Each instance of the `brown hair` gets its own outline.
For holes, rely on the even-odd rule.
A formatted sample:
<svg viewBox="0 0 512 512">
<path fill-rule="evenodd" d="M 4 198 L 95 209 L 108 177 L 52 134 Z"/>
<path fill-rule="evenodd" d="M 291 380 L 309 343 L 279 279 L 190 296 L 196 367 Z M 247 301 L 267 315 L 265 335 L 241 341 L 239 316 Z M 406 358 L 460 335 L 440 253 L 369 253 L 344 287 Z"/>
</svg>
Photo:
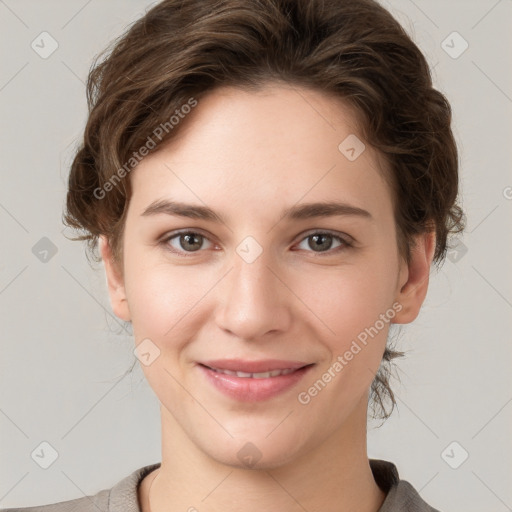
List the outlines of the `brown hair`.
<svg viewBox="0 0 512 512">
<path fill-rule="evenodd" d="M 95 59 L 87 81 L 88 118 L 83 140 L 71 164 L 64 224 L 85 232 L 73 240 L 86 240 L 93 258 L 100 233 L 108 238 L 115 258 L 122 270 L 122 238 L 126 212 L 131 195 L 130 180 L 124 179 L 144 146 L 154 151 L 176 134 L 182 124 L 169 122 L 193 98 L 200 98 L 218 86 L 228 85 L 255 90 L 273 81 L 307 87 L 340 98 L 358 114 L 364 140 L 380 151 L 390 170 L 387 177 L 392 189 L 399 253 L 408 263 L 414 235 L 435 229 L 436 239 L 434 262 L 439 265 L 445 258 L 448 234 L 461 232 L 465 226 L 464 212 L 456 203 L 458 191 L 458 153 L 451 127 L 451 108 L 445 96 L 433 87 L 429 66 L 421 51 L 387 10 L 373 0 L 164 0 L 151 8 Z M 388 343 L 378 372 L 372 384 L 370 398 L 385 419 L 390 415 L 396 403 L 389 381 L 391 359 L 404 354 L 393 350 Z M 383 402 L 391 397 L 392 407 L 388 413 Z M 149 146 L 148 137 L 157 144 Z"/>
</svg>

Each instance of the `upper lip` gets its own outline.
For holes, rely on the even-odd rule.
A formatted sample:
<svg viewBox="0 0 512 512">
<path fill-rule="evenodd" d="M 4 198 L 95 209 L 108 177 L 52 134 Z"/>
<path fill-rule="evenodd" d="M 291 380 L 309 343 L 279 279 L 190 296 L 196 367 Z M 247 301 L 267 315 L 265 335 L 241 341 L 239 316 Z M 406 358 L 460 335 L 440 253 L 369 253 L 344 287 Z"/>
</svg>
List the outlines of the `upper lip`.
<svg viewBox="0 0 512 512">
<path fill-rule="evenodd" d="M 253 373 L 266 372 L 275 370 L 296 369 L 312 364 L 298 361 L 281 360 L 273 359 L 248 361 L 250 360 L 232 359 L 220 359 L 218 360 L 214 360 L 204 361 L 199 364 L 215 369 L 223 370 L 238 371 L 249 373 Z"/>
</svg>

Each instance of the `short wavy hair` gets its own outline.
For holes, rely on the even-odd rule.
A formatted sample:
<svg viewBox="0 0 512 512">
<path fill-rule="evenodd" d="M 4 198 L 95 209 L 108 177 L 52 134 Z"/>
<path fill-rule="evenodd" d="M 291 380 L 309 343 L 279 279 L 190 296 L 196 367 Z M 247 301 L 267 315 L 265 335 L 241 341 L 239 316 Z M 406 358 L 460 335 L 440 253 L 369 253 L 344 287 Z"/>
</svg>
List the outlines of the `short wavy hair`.
<svg viewBox="0 0 512 512">
<path fill-rule="evenodd" d="M 458 151 L 451 128 L 452 110 L 444 95 L 433 87 L 430 69 L 424 55 L 393 16 L 377 2 L 369 0 L 165 0 L 153 6 L 95 58 L 87 80 L 88 117 L 82 141 L 72 161 L 63 223 L 83 233 L 72 240 L 85 240 L 94 259 L 100 261 L 96 253 L 99 234 L 106 236 L 110 243 L 114 257 L 122 270 L 122 244 L 124 223 L 131 192 L 130 179 L 122 179 L 113 186 L 107 185 L 143 145 L 156 126 L 162 126 L 192 97 L 199 99 L 219 86 L 234 86 L 255 91 L 272 82 L 284 82 L 333 95 L 353 107 L 365 142 L 376 148 L 387 164 L 386 178 L 392 192 L 399 254 L 409 263 L 415 235 L 435 230 L 436 239 L 434 263 L 440 265 L 445 258 L 449 236 L 465 229 L 465 215 L 458 203 Z M 389 338 L 380 367 L 372 383 L 369 399 L 374 417 L 388 418 L 396 403 L 389 381 L 391 360 L 405 353 L 393 350 Z M 166 131 L 149 152 L 156 151 L 179 131 L 181 123 Z M 387 399 L 391 400 L 391 411 L 386 410 Z"/>
</svg>

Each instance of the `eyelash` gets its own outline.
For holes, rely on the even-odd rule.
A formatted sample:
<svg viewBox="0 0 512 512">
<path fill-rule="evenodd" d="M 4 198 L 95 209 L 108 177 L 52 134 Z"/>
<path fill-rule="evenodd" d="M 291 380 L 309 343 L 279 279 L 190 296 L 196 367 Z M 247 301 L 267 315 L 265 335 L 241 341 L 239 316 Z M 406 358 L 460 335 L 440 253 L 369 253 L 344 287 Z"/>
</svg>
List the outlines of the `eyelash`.
<svg viewBox="0 0 512 512">
<path fill-rule="evenodd" d="M 298 242 L 301 243 L 311 237 L 318 235 L 322 236 L 323 235 L 331 237 L 339 241 L 342 245 L 336 248 L 325 251 L 317 252 L 308 249 L 306 252 L 312 252 L 316 256 L 320 257 L 324 255 L 328 256 L 334 254 L 336 254 L 345 250 L 353 247 L 352 243 L 347 239 L 333 232 L 320 230 L 309 233 Z M 185 251 L 180 251 L 170 247 L 169 242 L 175 238 L 179 237 L 181 235 L 199 235 L 203 238 L 211 242 L 208 237 L 199 231 L 185 230 L 169 233 L 160 243 L 168 250 L 172 253 L 180 256 L 181 257 L 192 257 L 197 253 L 201 252 L 201 249 L 189 252 Z"/>
</svg>

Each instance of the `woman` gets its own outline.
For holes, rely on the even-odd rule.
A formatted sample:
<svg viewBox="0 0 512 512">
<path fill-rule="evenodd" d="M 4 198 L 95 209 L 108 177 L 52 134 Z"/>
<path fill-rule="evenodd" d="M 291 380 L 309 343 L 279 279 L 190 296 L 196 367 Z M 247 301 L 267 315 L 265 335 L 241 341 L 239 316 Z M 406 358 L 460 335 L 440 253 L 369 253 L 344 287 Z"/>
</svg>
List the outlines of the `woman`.
<svg viewBox="0 0 512 512">
<path fill-rule="evenodd" d="M 463 212 L 457 204 L 458 160 L 447 99 L 433 88 L 426 59 L 391 14 L 374 1 L 242 0 L 163 0 L 138 20 L 91 71 L 88 84 L 89 115 L 82 144 L 71 166 L 65 223 L 83 231 L 93 253 L 99 243 L 113 312 L 132 325 L 137 357 L 161 405 L 162 462 L 141 468 L 111 488 L 94 495 L 45 507 L 44 511 L 115 511 L 320 510 L 383 512 L 399 510 L 434 511 L 390 462 L 367 458 L 366 434 L 368 404 L 376 416 L 387 418 L 386 400 L 395 403 L 388 379 L 390 361 L 399 355 L 387 342 L 390 325 L 411 323 L 417 316 L 427 292 L 431 265 L 444 261 L 449 234 L 463 230 Z"/>
</svg>

